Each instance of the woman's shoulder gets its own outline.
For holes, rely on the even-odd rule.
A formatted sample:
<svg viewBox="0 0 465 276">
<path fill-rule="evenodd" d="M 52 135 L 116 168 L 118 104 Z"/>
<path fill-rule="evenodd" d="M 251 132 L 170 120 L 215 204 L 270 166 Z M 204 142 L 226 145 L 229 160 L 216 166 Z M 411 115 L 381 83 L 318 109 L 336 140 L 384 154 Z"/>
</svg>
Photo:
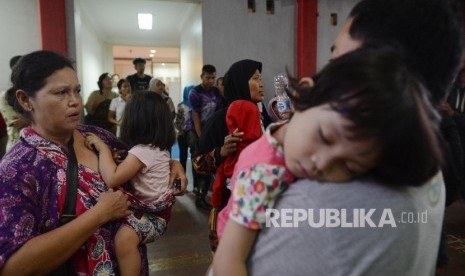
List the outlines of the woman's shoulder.
<svg viewBox="0 0 465 276">
<path fill-rule="evenodd" d="M 45 155 L 40 153 L 39 150 L 30 145 L 21 139 L 4 155 L 0 162 L 0 173 L 2 182 L 9 182 L 8 179 L 19 177 L 27 178 L 27 174 L 30 176 L 36 174 L 41 176 L 41 178 L 45 178 L 44 172 L 54 170 L 55 165 L 52 160 Z"/>
<path fill-rule="evenodd" d="M 106 144 L 112 148 L 123 149 L 127 149 L 128 147 L 122 141 L 118 139 L 110 132 L 102 128 L 96 126 L 90 125 L 78 125 L 77 130 L 82 134 L 85 136 L 85 133 L 92 133 L 96 135 L 103 140 Z"/>
</svg>

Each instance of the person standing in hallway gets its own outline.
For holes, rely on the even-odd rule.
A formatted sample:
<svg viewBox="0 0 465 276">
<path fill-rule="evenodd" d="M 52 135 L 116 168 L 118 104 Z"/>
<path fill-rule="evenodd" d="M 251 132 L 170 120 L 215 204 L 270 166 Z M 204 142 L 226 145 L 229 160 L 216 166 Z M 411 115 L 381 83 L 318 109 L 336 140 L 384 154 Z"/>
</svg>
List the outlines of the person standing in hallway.
<svg viewBox="0 0 465 276">
<path fill-rule="evenodd" d="M 170 110 L 173 120 L 175 117 L 175 108 L 174 104 L 172 100 L 166 92 L 164 92 L 164 86 L 163 82 L 159 79 L 155 78 L 152 78 L 149 83 L 149 91 L 154 92 L 160 95 L 164 99 Z"/>
<path fill-rule="evenodd" d="M 376 209 L 378 219 L 384 210 L 392 210 L 396 226 L 370 227 L 312 227 L 308 223 L 289 228 L 268 227 L 259 233 L 258 237 L 247 260 L 247 272 L 252 275 L 349 275 L 401 275 L 410 276 L 435 274 L 436 264 L 445 204 L 445 192 L 444 181 L 438 166 L 437 173 L 433 178 L 418 186 L 414 186 L 409 182 L 397 183 L 397 189 L 368 177 L 341 185 L 331 182 L 322 183 L 306 179 L 302 179 L 293 184 L 282 194 L 275 207 L 276 212 L 281 213 L 285 210 L 313 210 L 318 212 L 330 209 L 365 210 Z M 449 1 L 435 0 L 361 0 L 351 11 L 349 17 L 336 39 L 332 58 L 336 58 L 361 47 L 378 47 L 389 44 L 399 47 L 404 56 L 408 68 L 428 90 L 430 99 L 435 109 L 444 101 L 463 56 L 462 30 L 455 15 L 449 5 Z M 402 212 L 420 213 L 427 211 L 427 223 L 400 223 Z M 414 163 L 417 161 L 404 159 L 400 162 Z M 436 135 L 440 135 L 436 129 Z"/>
<path fill-rule="evenodd" d="M 85 120 L 85 124 L 97 126 L 107 130 L 114 134 L 116 133 L 116 128 L 113 123 L 109 122 L 108 119 L 109 108 L 112 100 L 118 97 L 117 93 L 112 92 L 112 83 L 111 78 L 109 73 L 103 73 L 99 78 L 97 82 L 99 89 L 92 92 L 89 97 L 85 106 L 87 113 Z"/>
<path fill-rule="evenodd" d="M 14 110 L 12 106 L 7 102 L 9 102 L 7 90 L 0 92 L 0 111 L 5 121 L 7 128 L 8 140 L 6 146 L 5 153 L 18 141 L 20 136 L 19 133 L 22 128 L 29 124 L 29 121 Z M 13 67 L 17 62 L 22 57 L 18 55 L 11 58 L 9 64 L 11 70 Z M 13 99 L 10 100 L 13 102 Z"/>
<path fill-rule="evenodd" d="M 177 133 L 177 139 L 179 150 L 180 157 L 180 161 L 186 172 L 186 165 L 188 154 L 188 147 L 185 130 L 184 132 L 186 123 L 189 119 L 190 113 L 189 94 L 194 85 L 189 85 L 184 88 L 183 93 L 183 101 L 178 104 L 175 118 L 174 122 Z"/>
<path fill-rule="evenodd" d="M 214 86 L 216 77 L 216 69 L 213 65 L 207 64 L 202 67 L 202 72 L 200 76 L 202 83 L 194 87 L 189 94 L 189 103 L 191 107 L 191 116 L 186 126 L 187 134 L 187 142 L 191 151 L 191 155 L 192 157 L 197 150 L 199 137 L 201 136 L 204 125 L 214 112 L 224 107 L 224 101 L 220 94 L 219 90 Z M 193 170 L 194 184 L 194 190 L 197 189 L 196 199 L 195 203 L 197 207 L 203 210 L 210 210 L 210 205 L 205 201 L 205 197 L 208 191 L 211 177 L 208 175 L 201 175 Z"/>
<path fill-rule="evenodd" d="M 133 93 L 139 91 L 148 90 L 149 88 L 149 83 L 152 78 L 151 76 L 144 73 L 145 71 L 146 60 L 141 58 L 136 58 L 133 60 L 133 64 L 136 71 L 136 73 L 128 76 L 125 78 L 130 82 L 132 91 Z"/>
<path fill-rule="evenodd" d="M 120 126 L 124 111 L 126 104 L 129 99 L 131 95 L 131 88 L 129 82 L 125 79 L 120 79 L 117 84 L 118 91 L 120 96 L 111 100 L 108 115 L 108 121 L 116 126 L 116 136 L 120 138 Z"/>
</svg>

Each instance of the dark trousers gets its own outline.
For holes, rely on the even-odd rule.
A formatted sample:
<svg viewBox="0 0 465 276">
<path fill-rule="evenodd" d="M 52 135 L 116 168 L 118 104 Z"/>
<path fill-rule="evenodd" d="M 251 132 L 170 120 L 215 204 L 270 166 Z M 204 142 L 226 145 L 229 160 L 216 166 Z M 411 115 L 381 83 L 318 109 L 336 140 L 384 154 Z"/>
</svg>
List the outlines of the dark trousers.
<svg viewBox="0 0 465 276">
<path fill-rule="evenodd" d="M 186 137 L 184 134 L 177 136 L 177 140 L 179 149 L 180 158 L 180 162 L 185 170 L 186 172 L 186 165 L 188 153 L 188 146 Z"/>
<path fill-rule="evenodd" d="M 209 188 L 211 180 L 211 176 L 210 175 L 206 175 L 198 174 L 193 167 L 192 169 L 194 181 L 194 188 L 198 188 L 198 194 L 199 194 L 201 198 L 205 198 Z M 189 131 L 186 135 L 186 140 L 188 145 L 190 149 L 191 156 L 195 156 L 194 155 L 196 151 L 199 137 L 197 135 L 195 131 Z"/>
</svg>

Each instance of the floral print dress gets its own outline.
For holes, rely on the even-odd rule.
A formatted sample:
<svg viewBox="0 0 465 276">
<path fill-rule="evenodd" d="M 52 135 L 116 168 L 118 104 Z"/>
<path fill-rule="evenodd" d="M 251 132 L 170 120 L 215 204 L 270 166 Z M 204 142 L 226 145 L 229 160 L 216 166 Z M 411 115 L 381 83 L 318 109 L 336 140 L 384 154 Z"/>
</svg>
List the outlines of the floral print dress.
<svg viewBox="0 0 465 276">
<path fill-rule="evenodd" d="M 222 236 L 227 220 L 231 219 L 237 223 L 251 229 L 260 229 L 264 227 L 266 223 L 266 208 L 273 208 L 277 198 L 294 180 L 294 175 L 286 168 L 283 148 L 271 134 L 271 132 L 281 125 L 276 124 L 270 126 L 263 136 L 243 150 L 236 164 L 233 175 L 231 179 L 231 186 L 232 194 L 226 207 L 219 213 L 217 226 L 218 238 Z"/>
<path fill-rule="evenodd" d="M 67 149 L 45 139 L 35 132 L 31 127 L 22 130 L 20 140 L 4 157 L 0 163 L 0 270 L 10 256 L 16 252 L 23 244 L 34 237 L 52 230 L 58 227 L 58 220 L 65 200 L 67 157 Z M 138 201 L 134 196 L 123 190 L 128 196 L 135 213 L 122 220 L 108 223 L 96 230 L 72 257 L 73 265 L 77 275 L 118 275 L 118 271 L 114 248 L 114 235 L 123 222 L 133 228 L 139 236 L 142 242 L 140 249 L 142 260 L 142 268 L 141 275 L 148 275 L 148 267 L 145 243 L 152 241 L 163 234 L 169 219 L 174 198 L 167 198 L 166 204 L 162 206 L 151 206 Z M 76 216 L 80 215 L 94 206 L 100 194 L 108 190 L 99 173 L 79 164 L 78 169 L 79 174 L 76 207 Z M 98 135 L 110 148 L 127 149 L 125 145 L 117 140 L 113 135 L 102 129 L 91 126 L 78 126 L 78 131 L 84 135 L 89 132 Z"/>
</svg>

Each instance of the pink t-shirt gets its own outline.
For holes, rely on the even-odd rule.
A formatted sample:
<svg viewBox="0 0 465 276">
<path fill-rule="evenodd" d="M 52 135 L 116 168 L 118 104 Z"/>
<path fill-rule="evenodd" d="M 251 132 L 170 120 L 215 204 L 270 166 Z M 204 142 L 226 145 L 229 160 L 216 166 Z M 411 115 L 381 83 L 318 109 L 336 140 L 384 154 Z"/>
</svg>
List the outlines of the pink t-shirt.
<svg viewBox="0 0 465 276">
<path fill-rule="evenodd" d="M 129 154 L 133 155 L 141 161 L 145 165 L 139 173 L 132 178 L 131 182 L 135 190 L 134 195 L 142 201 L 152 203 L 159 200 L 162 201 L 165 195 L 173 193 L 172 192 L 168 185 L 170 174 L 170 168 L 169 164 L 170 158 L 170 154 L 167 150 L 161 151 L 158 147 L 154 147 L 140 144 L 135 146 L 129 150 Z"/>
<path fill-rule="evenodd" d="M 280 193 L 295 179 L 285 165 L 284 153 L 281 145 L 272 137 L 271 132 L 278 125 L 272 125 L 267 130 L 259 139 L 251 144 L 242 151 L 236 164 L 233 175 L 231 178 L 231 196 L 228 203 L 218 215 L 217 224 L 217 234 L 220 239 L 222 235 L 227 221 L 231 219 L 237 223 L 251 229 L 261 229 L 265 223 L 265 214 L 267 208 L 273 208 L 275 201 Z"/>
</svg>

